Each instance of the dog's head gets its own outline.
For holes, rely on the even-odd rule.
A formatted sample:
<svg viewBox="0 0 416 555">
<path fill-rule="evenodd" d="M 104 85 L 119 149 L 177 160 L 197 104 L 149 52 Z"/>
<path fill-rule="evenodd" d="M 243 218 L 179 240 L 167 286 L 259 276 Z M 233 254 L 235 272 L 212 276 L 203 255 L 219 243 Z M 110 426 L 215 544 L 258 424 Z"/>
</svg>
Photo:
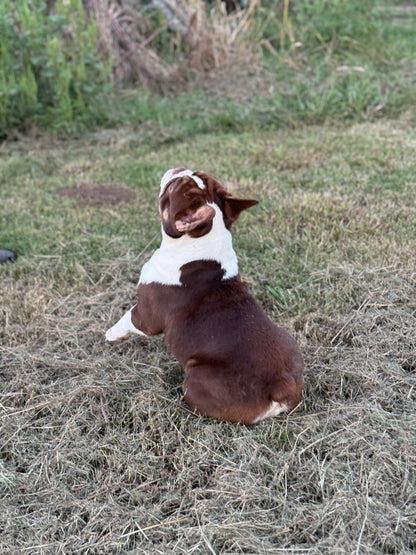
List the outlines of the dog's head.
<svg viewBox="0 0 416 555">
<path fill-rule="evenodd" d="M 161 181 L 161 188 L 159 203 L 163 229 L 171 238 L 178 238 L 185 234 L 195 238 L 205 235 L 211 230 L 216 211 L 214 205 L 218 206 L 222 213 L 225 227 L 229 229 L 234 221 L 238 218 L 242 211 L 258 203 L 258 200 L 236 198 L 230 193 L 212 176 L 203 172 L 195 172 L 182 168 L 174 168 L 166 172 Z"/>
</svg>

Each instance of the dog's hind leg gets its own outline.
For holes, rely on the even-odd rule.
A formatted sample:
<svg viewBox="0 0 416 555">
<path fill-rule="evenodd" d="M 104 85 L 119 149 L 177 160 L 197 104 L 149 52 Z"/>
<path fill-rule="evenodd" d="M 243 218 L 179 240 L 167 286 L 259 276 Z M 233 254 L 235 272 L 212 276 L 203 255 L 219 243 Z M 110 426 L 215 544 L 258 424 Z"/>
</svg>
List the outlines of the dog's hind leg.
<svg viewBox="0 0 416 555">
<path fill-rule="evenodd" d="M 113 342 L 116 341 L 124 340 L 131 336 L 136 334 L 146 336 L 146 334 L 135 327 L 132 321 L 132 312 L 135 307 L 132 307 L 117 323 L 106 332 L 105 336 L 107 341 Z"/>
</svg>

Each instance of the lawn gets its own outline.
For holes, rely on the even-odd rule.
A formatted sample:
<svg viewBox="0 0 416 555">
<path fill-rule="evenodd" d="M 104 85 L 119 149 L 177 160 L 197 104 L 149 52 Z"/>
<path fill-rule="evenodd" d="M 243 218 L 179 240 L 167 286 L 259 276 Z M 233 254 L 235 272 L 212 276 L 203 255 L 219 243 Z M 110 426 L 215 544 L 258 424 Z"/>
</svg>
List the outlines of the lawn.
<svg viewBox="0 0 416 555">
<path fill-rule="evenodd" d="M 404 112 L 400 117 L 352 123 L 259 129 L 252 127 L 181 136 L 167 134 L 146 122 L 64 141 L 43 136 L 4 143 L 0 151 L 1 222 L 0 246 L 17 251 L 18 262 L 0 267 L 0 496 L 0 552 L 32 554 L 175 553 L 411 554 L 416 551 L 416 269 L 416 133 L 412 114 Z M 140 268 L 160 242 L 157 200 L 160 177 L 167 168 L 182 165 L 211 172 L 234 193 L 260 199 L 259 205 L 246 212 L 234 226 L 233 234 L 242 276 L 269 316 L 296 336 L 306 360 L 304 400 L 295 413 L 248 428 L 201 417 L 187 410 L 181 395 L 182 370 L 165 349 L 162 338 L 134 339 L 119 345 L 105 344 L 104 333 L 133 302 Z M 74 186 L 80 195 L 68 195 Z"/>
</svg>

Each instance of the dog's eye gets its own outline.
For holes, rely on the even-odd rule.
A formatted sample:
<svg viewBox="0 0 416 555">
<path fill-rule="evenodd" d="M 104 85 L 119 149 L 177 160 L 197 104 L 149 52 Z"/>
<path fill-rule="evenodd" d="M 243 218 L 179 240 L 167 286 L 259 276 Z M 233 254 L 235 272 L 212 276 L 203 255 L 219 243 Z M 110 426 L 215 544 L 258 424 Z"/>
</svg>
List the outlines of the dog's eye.
<svg viewBox="0 0 416 555">
<path fill-rule="evenodd" d="M 190 202 L 189 207 L 191 209 L 195 209 L 195 210 L 201 206 L 202 204 L 200 199 L 194 199 Z"/>
<path fill-rule="evenodd" d="M 185 198 L 194 199 L 201 201 L 204 196 L 203 192 L 199 190 L 193 189 L 184 193 Z"/>
</svg>

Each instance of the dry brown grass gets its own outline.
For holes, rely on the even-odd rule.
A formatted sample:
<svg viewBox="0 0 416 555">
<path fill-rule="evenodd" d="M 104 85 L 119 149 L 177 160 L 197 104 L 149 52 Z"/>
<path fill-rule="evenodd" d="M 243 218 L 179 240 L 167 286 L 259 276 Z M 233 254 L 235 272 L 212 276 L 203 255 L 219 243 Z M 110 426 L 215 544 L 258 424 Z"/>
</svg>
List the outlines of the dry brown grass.
<svg viewBox="0 0 416 555">
<path fill-rule="evenodd" d="M 408 293 L 394 271 L 379 269 L 375 277 L 380 286 L 373 290 L 374 279 L 365 282 L 367 301 L 348 315 L 332 319 L 315 313 L 293 321 L 309 366 L 303 407 L 288 419 L 270 420 L 252 429 L 221 423 L 190 414 L 181 400 L 181 369 L 166 353 L 159 339 L 113 347 L 102 344 L 107 319 L 113 320 L 131 292 L 124 279 L 125 260 L 117 260 L 108 271 L 115 274 L 114 297 L 103 286 L 63 299 L 52 290 L 44 291 L 39 284 L 22 294 L 20 281 L 7 280 L 7 305 L 24 312 L 25 303 L 32 311 L 20 323 L 10 316 L 7 328 L 8 345 L 1 348 L 3 386 L 1 395 L 2 417 L 0 484 L 3 500 L 1 544 L 5 553 L 304 553 L 410 553 L 415 546 L 415 444 L 414 423 L 416 363 L 414 333 L 416 322 L 414 306 L 404 301 Z"/>
<path fill-rule="evenodd" d="M 156 3 L 152 10 L 131 6 L 127 3 L 121 6 L 111 0 L 102 1 L 90 0 L 88 5 L 98 25 L 101 48 L 106 57 L 114 60 L 115 81 L 126 81 L 140 83 L 143 87 L 157 88 L 181 87 L 191 72 L 199 74 L 235 63 L 253 61 L 256 55 L 259 62 L 259 51 L 252 38 L 253 27 L 255 22 L 252 16 L 259 3 L 259 0 L 251 0 L 247 9 L 227 13 L 223 2 L 216 2 L 209 10 L 203 0 L 179 1 L 163 1 Z M 168 17 L 164 16 L 165 23 L 157 25 L 151 20 L 158 8 L 160 15 L 167 11 Z M 157 44 L 162 36 L 166 46 Z"/>
</svg>

